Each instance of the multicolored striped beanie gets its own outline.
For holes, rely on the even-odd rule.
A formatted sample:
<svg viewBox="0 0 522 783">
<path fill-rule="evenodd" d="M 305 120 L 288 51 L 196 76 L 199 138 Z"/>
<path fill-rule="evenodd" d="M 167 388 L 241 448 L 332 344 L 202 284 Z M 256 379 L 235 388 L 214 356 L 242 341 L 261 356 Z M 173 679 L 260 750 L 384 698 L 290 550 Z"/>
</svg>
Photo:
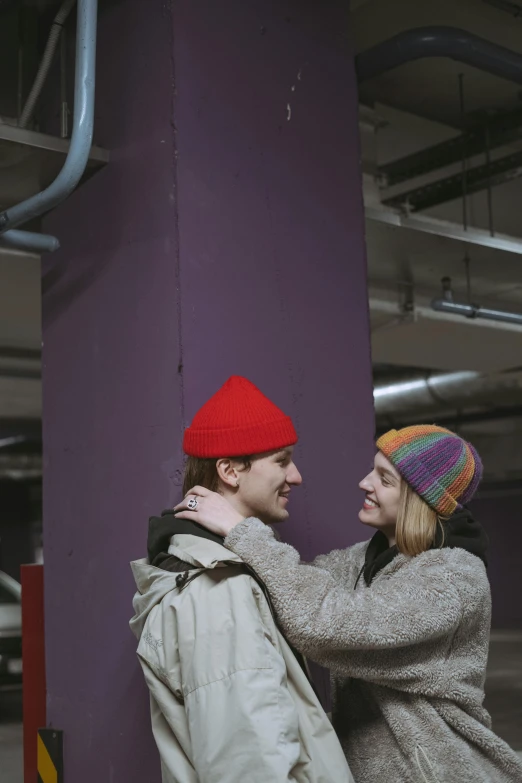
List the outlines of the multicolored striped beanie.
<svg viewBox="0 0 522 783">
<path fill-rule="evenodd" d="M 449 430 L 433 425 L 418 425 L 390 431 L 377 440 L 376 446 L 394 466 L 406 482 L 441 516 L 449 516 L 471 500 L 481 480 L 483 469 L 481 459 L 473 446 Z"/>
</svg>

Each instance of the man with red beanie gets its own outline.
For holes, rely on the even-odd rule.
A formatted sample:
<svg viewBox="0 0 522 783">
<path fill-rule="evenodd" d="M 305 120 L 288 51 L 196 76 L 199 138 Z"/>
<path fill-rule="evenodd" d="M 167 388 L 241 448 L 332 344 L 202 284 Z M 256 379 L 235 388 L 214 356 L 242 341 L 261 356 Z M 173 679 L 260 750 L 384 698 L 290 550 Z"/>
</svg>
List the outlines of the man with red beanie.
<svg viewBox="0 0 522 783">
<path fill-rule="evenodd" d="M 311 686 L 305 662 L 290 646 L 278 628 L 266 590 L 253 571 L 222 545 L 223 540 L 191 521 L 175 518 L 171 510 L 149 520 L 148 558 L 131 563 L 138 590 L 133 601 L 135 613 L 130 626 L 139 640 L 138 655 L 151 696 L 152 727 L 161 758 L 163 783 L 353 783 L 341 746 Z M 254 516 L 269 524 L 286 520 L 290 492 L 303 481 L 292 458 L 297 435 L 290 419 L 246 378 L 232 376 L 196 414 L 184 437 L 184 450 L 187 455 L 183 493 L 196 484 L 222 493 L 244 517 Z"/>
</svg>

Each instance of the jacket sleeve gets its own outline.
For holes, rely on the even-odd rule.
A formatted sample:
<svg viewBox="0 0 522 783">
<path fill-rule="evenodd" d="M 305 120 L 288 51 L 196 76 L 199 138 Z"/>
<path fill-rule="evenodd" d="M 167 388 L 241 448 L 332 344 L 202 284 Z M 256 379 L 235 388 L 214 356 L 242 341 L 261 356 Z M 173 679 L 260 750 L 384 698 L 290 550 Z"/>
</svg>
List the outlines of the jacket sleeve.
<svg viewBox="0 0 522 783">
<path fill-rule="evenodd" d="M 293 771 L 299 761 L 300 749 L 297 711 L 286 685 L 286 666 L 262 620 L 252 589 L 252 579 L 243 575 L 221 579 L 217 569 L 212 575 L 213 585 L 201 595 L 187 590 L 182 605 L 177 608 L 177 623 L 180 630 L 178 642 L 183 693 L 195 767 L 200 783 L 268 783 L 284 783 L 295 780 Z"/>
<path fill-rule="evenodd" d="M 399 687 L 403 674 L 397 666 L 397 656 L 389 653 L 395 649 L 416 645 L 445 636 L 457 627 L 462 615 L 460 595 L 440 567 L 430 567 L 431 559 L 423 560 L 424 565 L 416 568 L 415 579 L 384 579 L 374 583 L 370 589 L 355 590 L 342 584 L 323 568 L 300 563 L 298 552 L 288 545 L 275 541 L 271 530 L 257 519 L 246 519 L 234 528 L 225 541 L 225 545 L 252 567 L 266 584 L 282 627 L 290 640 L 301 652 L 324 665 L 343 670 L 345 674 L 386 684 L 392 681 Z"/>
<path fill-rule="evenodd" d="M 334 550 L 327 554 L 322 554 L 316 557 L 310 564 L 315 567 L 327 571 L 335 581 L 353 587 L 358 577 L 364 562 L 365 553 L 369 542 L 367 541 L 349 547 L 343 550 Z"/>
</svg>

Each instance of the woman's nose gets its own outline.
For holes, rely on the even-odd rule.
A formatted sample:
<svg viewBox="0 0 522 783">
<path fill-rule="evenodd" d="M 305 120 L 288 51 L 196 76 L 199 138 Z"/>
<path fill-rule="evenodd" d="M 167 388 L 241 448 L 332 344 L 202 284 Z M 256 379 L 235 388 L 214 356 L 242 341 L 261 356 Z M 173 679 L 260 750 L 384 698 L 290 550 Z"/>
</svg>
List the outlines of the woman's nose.
<svg viewBox="0 0 522 783">
<path fill-rule="evenodd" d="M 371 474 L 369 474 L 361 480 L 359 484 L 359 488 L 365 491 L 372 491 L 373 489 L 373 485 L 371 481 Z"/>
</svg>

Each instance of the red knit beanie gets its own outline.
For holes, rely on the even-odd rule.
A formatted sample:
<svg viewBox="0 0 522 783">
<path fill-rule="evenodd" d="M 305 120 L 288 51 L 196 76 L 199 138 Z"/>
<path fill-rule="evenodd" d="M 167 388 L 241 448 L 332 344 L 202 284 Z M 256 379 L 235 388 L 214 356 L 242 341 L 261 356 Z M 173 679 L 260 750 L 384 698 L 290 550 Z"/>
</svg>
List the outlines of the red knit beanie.
<svg viewBox="0 0 522 783">
<path fill-rule="evenodd" d="M 189 455 L 202 458 L 213 458 L 252 455 L 280 449 L 295 444 L 298 438 L 291 420 L 247 379 L 239 376 L 232 376 L 202 407 L 195 415 L 190 427 L 185 430 L 183 445 L 184 452 Z"/>
</svg>

